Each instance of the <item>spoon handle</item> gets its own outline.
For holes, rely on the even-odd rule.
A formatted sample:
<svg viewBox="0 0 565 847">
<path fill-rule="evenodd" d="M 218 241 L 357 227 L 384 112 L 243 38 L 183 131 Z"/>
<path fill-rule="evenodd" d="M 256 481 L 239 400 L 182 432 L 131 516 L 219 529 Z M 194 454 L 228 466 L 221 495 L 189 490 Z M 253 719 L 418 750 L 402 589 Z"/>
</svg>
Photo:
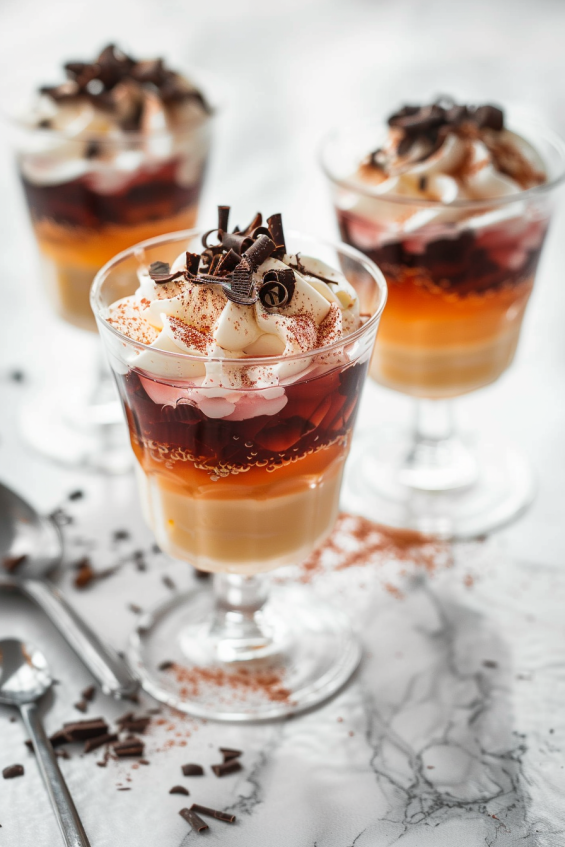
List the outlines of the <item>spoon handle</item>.
<svg viewBox="0 0 565 847">
<path fill-rule="evenodd" d="M 52 747 L 46 735 L 35 703 L 20 705 L 22 717 L 34 746 L 37 762 L 62 834 L 67 847 L 90 847 L 90 843 L 84 829 L 79 816 L 60 769 Z"/>
<path fill-rule="evenodd" d="M 123 660 L 91 630 L 87 623 L 75 612 L 58 589 L 48 583 L 35 580 L 24 580 L 21 584 L 25 593 L 39 605 L 58 629 L 101 686 L 103 691 L 118 697 L 129 697 L 137 691 L 138 683 Z"/>
</svg>

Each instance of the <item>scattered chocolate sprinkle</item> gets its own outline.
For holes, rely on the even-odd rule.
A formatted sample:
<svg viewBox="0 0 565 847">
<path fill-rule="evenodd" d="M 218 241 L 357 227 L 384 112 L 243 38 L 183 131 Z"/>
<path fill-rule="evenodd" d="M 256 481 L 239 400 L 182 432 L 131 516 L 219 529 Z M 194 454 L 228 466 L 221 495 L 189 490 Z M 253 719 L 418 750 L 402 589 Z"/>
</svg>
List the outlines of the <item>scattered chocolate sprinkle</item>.
<svg viewBox="0 0 565 847">
<path fill-rule="evenodd" d="M 89 753 L 107 744 L 113 743 L 119 739 L 116 733 L 107 733 L 94 738 L 88 739 L 85 744 L 84 749 L 84 753 Z"/>
<path fill-rule="evenodd" d="M 174 667 L 175 663 L 173 661 L 169 660 L 165 660 L 158 665 L 158 670 L 161 671 L 166 671 Z"/>
<path fill-rule="evenodd" d="M 67 760 L 70 760 L 70 755 L 66 749 L 62 748 L 55 751 L 55 755 L 59 758 Z"/>
<path fill-rule="evenodd" d="M 87 702 L 84 699 L 74 704 L 74 708 L 83 713 L 86 713 L 88 706 Z"/>
<path fill-rule="evenodd" d="M 11 779 L 19 777 L 25 775 L 24 766 L 20 764 L 14 764 L 3 769 L 2 774 L 4 779 Z"/>
<path fill-rule="evenodd" d="M 81 489 L 76 489 L 69 493 L 68 498 L 70 501 L 74 501 L 78 500 L 83 499 L 84 495 L 84 493 Z"/>
<path fill-rule="evenodd" d="M 143 755 L 144 750 L 144 746 L 143 742 L 135 738 L 128 738 L 127 740 L 115 742 L 112 747 L 113 751 L 118 758 L 133 757 L 139 757 Z"/>
<path fill-rule="evenodd" d="M 217 777 L 222 777 L 229 774 L 237 772 L 242 770 L 242 766 L 240 762 L 236 759 L 229 759 L 220 764 L 212 765 L 211 768 Z"/>
<path fill-rule="evenodd" d="M 165 586 L 169 589 L 174 591 L 177 587 L 175 583 L 170 576 L 166 575 L 162 575 L 162 581 Z"/>
<path fill-rule="evenodd" d="M 19 556 L 10 556 L 4 557 L 3 562 L 3 566 L 6 571 L 11 574 L 15 574 L 20 567 L 26 560 L 28 558 L 27 553 Z"/>
<path fill-rule="evenodd" d="M 231 823 L 235 823 L 236 819 L 236 816 L 228 813 L 223 812 L 203 806 L 199 804 L 192 804 L 191 810 L 196 812 L 223 822 Z"/>
<path fill-rule="evenodd" d="M 201 765 L 190 763 L 182 766 L 181 769 L 184 776 L 200 776 L 204 775 L 204 771 Z"/>
<path fill-rule="evenodd" d="M 484 667 L 494 669 L 498 668 L 498 664 L 496 661 L 492 660 L 484 660 L 482 663 Z"/>
<path fill-rule="evenodd" d="M 129 787 L 118 787 L 117 790 L 120 791 L 124 792 L 125 791 L 129 791 L 132 789 Z"/>
<path fill-rule="evenodd" d="M 139 764 L 146 766 L 150 765 L 150 762 L 146 759 L 139 759 Z"/>
<path fill-rule="evenodd" d="M 228 748 L 220 747 L 219 749 L 222 754 L 224 758 L 224 762 L 233 759 L 238 758 L 242 755 L 242 751 L 237 750 L 232 748 Z"/>
<path fill-rule="evenodd" d="M 128 606 L 129 610 L 135 614 L 141 614 L 142 612 L 143 611 L 141 607 L 134 603 L 129 603 Z"/>
<path fill-rule="evenodd" d="M 189 792 L 184 786 L 177 785 L 173 787 L 169 790 L 169 794 L 178 794 L 188 796 Z"/>
<path fill-rule="evenodd" d="M 85 700 L 89 702 L 93 701 L 96 693 L 96 689 L 94 685 L 90 685 L 81 692 L 81 697 Z"/>
<path fill-rule="evenodd" d="M 97 142 L 92 140 L 88 142 L 85 150 L 84 155 L 86 159 L 90 159 L 94 158 L 99 155 L 101 148 L 100 144 Z"/>
<path fill-rule="evenodd" d="M 20 383 L 24 381 L 25 381 L 25 375 L 23 371 L 19 370 L 13 370 L 9 375 L 9 377 L 12 381 Z"/>
<path fill-rule="evenodd" d="M 422 175 L 419 179 L 419 190 L 423 192 L 427 190 L 428 183 L 428 179 L 426 175 Z"/>
<path fill-rule="evenodd" d="M 206 830 L 209 828 L 208 826 L 195 812 L 185 808 L 185 809 L 180 810 L 179 814 L 186 820 L 194 831 L 199 832 Z"/>
<path fill-rule="evenodd" d="M 207 571 L 200 570 L 196 568 L 194 568 L 194 576 L 198 579 L 203 580 L 208 579 L 211 577 L 211 573 Z"/>
<path fill-rule="evenodd" d="M 39 129 L 50 129 L 52 126 L 52 122 L 49 118 L 44 118 L 39 121 L 37 125 Z"/>
</svg>

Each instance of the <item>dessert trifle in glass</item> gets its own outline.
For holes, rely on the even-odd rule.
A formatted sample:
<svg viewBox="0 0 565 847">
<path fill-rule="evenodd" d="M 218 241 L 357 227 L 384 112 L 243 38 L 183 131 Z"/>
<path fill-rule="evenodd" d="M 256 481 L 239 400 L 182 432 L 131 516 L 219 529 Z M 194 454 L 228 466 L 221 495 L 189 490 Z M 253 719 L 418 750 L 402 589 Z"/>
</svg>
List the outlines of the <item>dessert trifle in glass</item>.
<svg viewBox="0 0 565 847">
<path fill-rule="evenodd" d="M 92 62 L 72 61 L 65 65 L 67 81 L 41 88 L 30 106 L 13 121 L 17 160 L 51 301 L 60 318 L 79 329 L 97 330 L 88 300 L 94 274 L 113 256 L 142 239 L 194 225 L 210 146 L 211 109 L 202 93 L 186 77 L 168 68 L 162 59 L 135 60 L 111 44 Z M 92 462 L 103 445 L 97 443 L 96 424 L 115 417 L 117 411 L 104 401 L 104 386 L 98 386 L 98 399 L 75 411 L 74 421 L 65 421 L 74 432 L 65 432 L 65 424 L 56 419 L 46 436 L 46 426 L 37 427 L 37 407 L 32 416 L 30 438 L 43 451 L 72 462 L 74 454 L 93 453 Z M 53 410 L 41 416 L 44 422 L 58 414 Z"/>
<path fill-rule="evenodd" d="M 289 714 L 324 700 L 347 680 L 359 660 L 359 647 L 342 610 L 318 603 L 305 589 L 277 587 L 268 599 L 265 572 L 302 560 L 329 535 L 337 515 L 341 481 L 362 388 L 386 296 L 384 277 L 372 262 L 352 248 L 290 233 L 286 242 L 279 214 L 264 222 L 259 214 L 245 230 L 228 228 L 229 208 L 220 206 L 218 228 L 206 233 L 188 231 L 146 241 L 119 255 L 99 272 L 92 290 L 92 305 L 127 416 L 144 513 L 163 551 L 214 575 L 214 591 L 198 589 L 147 615 L 133 637 L 131 656 L 147 690 L 157 698 L 189 713 L 218 718 L 248 720 Z M 336 269 L 347 264 L 346 275 Z"/>
<path fill-rule="evenodd" d="M 348 487 L 353 501 L 385 522 L 450 536 L 473 536 L 513 519 L 531 500 L 534 485 L 527 463 L 510 447 L 487 440 L 469 443 L 455 432 L 451 399 L 490 384 L 506 370 L 512 362 L 550 218 L 554 189 L 564 179 L 564 145 L 553 133 L 531 122 L 507 121 L 502 111 L 491 104 L 472 108 L 444 98 L 428 106 L 406 106 L 388 118 L 387 124 L 345 128 L 331 133 L 323 145 L 322 164 L 331 186 L 342 239 L 362 251 L 383 269 L 389 288 L 389 301 L 369 373 L 380 384 L 417 398 L 413 428 L 409 433 L 379 431 L 361 440 Z"/>
</svg>

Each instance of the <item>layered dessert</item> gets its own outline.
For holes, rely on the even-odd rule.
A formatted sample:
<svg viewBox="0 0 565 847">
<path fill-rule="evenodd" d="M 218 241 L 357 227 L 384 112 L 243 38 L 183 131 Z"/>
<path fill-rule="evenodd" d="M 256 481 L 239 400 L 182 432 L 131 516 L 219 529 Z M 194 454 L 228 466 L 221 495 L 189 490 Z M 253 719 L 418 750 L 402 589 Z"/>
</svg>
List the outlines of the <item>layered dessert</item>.
<svg viewBox="0 0 565 847">
<path fill-rule="evenodd" d="M 335 201 L 342 238 L 364 252 L 383 269 L 390 290 L 370 374 L 383 384 L 406 393 L 432 398 L 458 395 L 491 383 L 509 366 L 514 356 L 524 313 L 530 294 L 548 224 L 549 210 L 544 192 L 539 190 L 548 180 L 546 163 L 531 142 L 507 127 L 503 112 L 494 106 L 465 107 L 445 98 L 428 106 L 406 106 L 390 117 L 380 147 L 354 163 L 354 170 L 342 180 L 335 180 Z"/>
<path fill-rule="evenodd" d="M 52 297 L 58 313 L 72 324 L 94 330 L 95 324 L 89 305 L 89 289 L 96 271 L 111 257 L 144 238 L 194 226 L 210 141 L 210 108 L 201 92 L 184 76 L 168 68 L 162 59 L 135 60 L 110 44 L 93 62 L 71 61 L 64 66 L 68 79 L 58 85 L 42 87 L 31 107 L 19 122 L 19 168 Z"/>
<path fill-rule="evenodd" d="M 288 253 L 280 215 L 273 215 L 264 223 L 259 213 L 247 228 L 228 231 L 229 207 L 220 207 L 218 228 L 204 235 L 201 252 L 183 252 L 174 262 L 158 261 L 140 265 L 138 290 L 107 305 L 99 320 L 124 404 L 137 463 L 144 511 L 161 547 L 176 558 L 187 560 L 202 570 L 250 574 L 301 560 L 327 536 L 336 518 L 342 473 L 376 329 L 372 324 L 369 341 L 359 340 L 370 317 L 361 315 L 357 293 L 343 274 L 316 257 Z"/>
</svg>

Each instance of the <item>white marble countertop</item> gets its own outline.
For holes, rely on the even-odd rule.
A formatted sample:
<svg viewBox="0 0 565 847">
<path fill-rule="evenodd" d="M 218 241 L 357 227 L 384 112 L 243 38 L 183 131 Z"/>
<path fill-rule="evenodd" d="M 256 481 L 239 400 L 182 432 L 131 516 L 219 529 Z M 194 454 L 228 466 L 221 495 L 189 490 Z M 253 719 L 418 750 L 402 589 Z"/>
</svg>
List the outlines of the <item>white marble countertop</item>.
<svg viewBox="0 0 565 847">
<path fill-rule="evenodd" d="M 93 845 L 179 845 L 199 840 L 177 814 L 184 798 L 167 795 L 185 761 L 214 762 L 218 745 L 244 749 L 244 771 L 221 780 L 209 776 L 192 789 L 190 800 L 235 811 L 239 821 L 233 829 L 216 823 L 205 836 L 213 845 L 343 847 L 519 845 L 557 847 L 565 842 L 565 617 L 565 523 L 563 519 L 565 450 L 564 209 L 550 232 L 515 366 L 499 383 L 459 402 L 459 418 L 508 437 L 527 451 L 539 476 L 539 495 L 523 520 L 484 542 L 457 548 L 453 566 L 429 578 L 402 579 L 402 597 L 385 590 L 378 566 L 317 577 L 306 589 L 343 599 L 355 619 L 367 651 L 360 672 L 339 696 L 311 714 L 280 724 L 240 727 L 174 720 L 151 729 L 147 742 L 151 766 L 137 769 L 111 763 L 103 770 L 76 753 L 62 765 Z M 477 2 L 460 6 L 449 2 L 292 0 L 276 8 L 253 0 L 191 5 L 174 0 L 113 2 L 5 0 L 0 11 L 0 83 L 56 73 L 58 59 L 87 56 L 112 37 L 138 54 L 165 52 L 223 82 L 217 89 L 225 108 L 218 120 L 214 162 L 205 191 L 203 218 L 211 217 L 217 203 L 231 203 L 243 220 L 257 210 L 281 211 L 294 227 L 332 234 L 335 230 L 323 181 L 313 161 L 323 128 L 353 114 L 447 91 L 465 98 L 523 103 L 565 133 L 563 94 L 565 5 L 555 2 Z M 51 316 L 39 281 L 33 243 L 5 139 L 0 149 L 0 299 L 3 319 L 0 337 L 0 477 L 47 513 L 63 504 L 74 520 L 65 527 L 69 562 L 88 552 L 99 567 L 124 562 L 118 574 L 81 593 L 72 588 L 70 572 L 62 578 L 72 603 L 120 650 L 135 620 L 128 603 L 146 608 L 169 591 L 161 579 L 167 573 L 181 589 L 192 581 L 188 569 L 152 551 L 152 537 L 142 521 L 132 478 L 106 479 L 58 468 L 27 451 L 20 438 L 19 413 L 45 380 L 79 380 L 84 362 L 94 357 L 94 340 L 61 325 Z M 27 766 L 24 779 L 0 782 L 0 846 L 50 847 L 61 842 L 31 755 L 22 747 L 23 729 L 0 708 L 0 768 L 17 761 Z M 49 731 L 78 715 L 72 707 L 89 676 L 49 624 L 23 598 L 0 592 L 0 636 L 22 636 L 42 644 L 59 682 L 45 719 Z M 368 384 L 359 423 L 406 421 L 409 406 L 405 399 Z M 89 714 L 115 716 L 125 709 L 99 695 Z M 129 541 L 111 541 L 115 529 L 128 529 Z M 148 569 L 138 571 L 133 552 L 142 551 Z M 79 488 L 85 497 L 69 502 L 68 494 Z M 10 378 L 16 369 L 25 373 L 21 383 Z M 159 752 L 167 740 L 176 739 L 170 750 Z"/>
</svg>

